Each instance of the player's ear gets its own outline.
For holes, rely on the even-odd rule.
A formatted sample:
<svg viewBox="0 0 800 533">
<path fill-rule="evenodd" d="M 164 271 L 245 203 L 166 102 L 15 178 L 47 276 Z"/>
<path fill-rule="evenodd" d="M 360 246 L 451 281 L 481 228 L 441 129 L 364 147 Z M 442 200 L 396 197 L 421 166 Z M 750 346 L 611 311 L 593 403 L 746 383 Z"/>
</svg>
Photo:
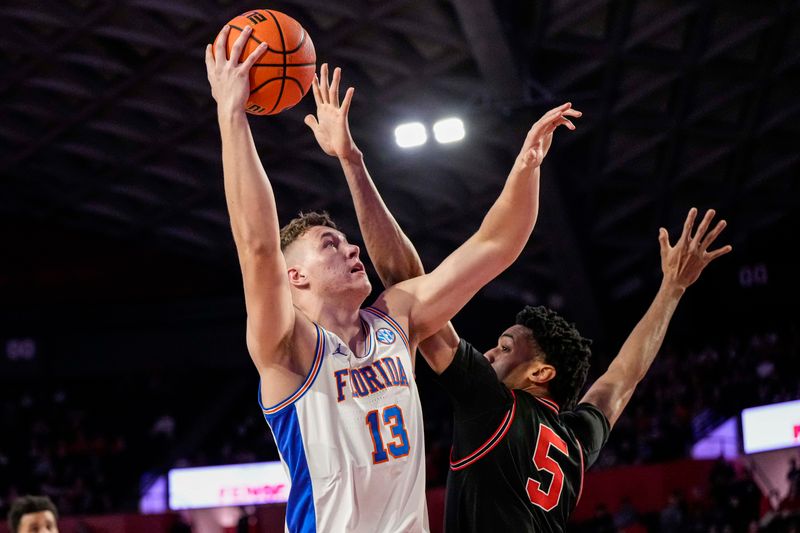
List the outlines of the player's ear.
<svg viewBox="0 0 800 533">
<path fill-rule="evenodd" d="M 304 271 L 300 266 L 292 266 L 294 267 L 289 267 L 287 271 L 290 285 L 296 288 L 302 288 L 308 286 L 308 280 L 307 276 Z"/>
<path fill-rule="evenodd" d="M 556 369 L 551 365 L 540 362 L 535 362 L 530 368 L 528 374 L 528 379 L 537 384 L 542 385 L 546 384 L 556 377 Z"/>
</svg>

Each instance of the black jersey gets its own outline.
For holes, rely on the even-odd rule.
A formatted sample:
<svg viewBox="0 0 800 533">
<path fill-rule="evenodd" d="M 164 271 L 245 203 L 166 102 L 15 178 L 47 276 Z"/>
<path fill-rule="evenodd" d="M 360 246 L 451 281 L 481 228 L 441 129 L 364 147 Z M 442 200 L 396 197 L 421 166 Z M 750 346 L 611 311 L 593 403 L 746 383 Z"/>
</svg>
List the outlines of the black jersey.
<svg viewBox="0 0 800 533">
<path fill-rule="evenodd" d="M 537 397 L 520 390 L 510 390 L 499 381 L 492 367 L 482 354 L 462 339 L 452 363 L 437 379 L 452 398 L 454 413 L 454 431 L 446 495 L 445 529 L 448 533 L 485 532 L 562 532 L 581 495 L 584 472 L 596 459 L 609 434 L 609 425 L 604 415 L 592 404 L 579 404 L 573 411 L 561 412 L 552 400 Z"/>
</svg>

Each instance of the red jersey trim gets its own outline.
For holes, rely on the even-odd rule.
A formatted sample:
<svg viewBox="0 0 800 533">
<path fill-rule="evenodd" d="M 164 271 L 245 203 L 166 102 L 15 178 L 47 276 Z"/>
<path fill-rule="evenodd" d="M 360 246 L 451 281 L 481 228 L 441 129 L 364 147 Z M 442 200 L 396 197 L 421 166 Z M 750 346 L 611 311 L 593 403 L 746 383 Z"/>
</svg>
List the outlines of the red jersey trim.
<svg viewBox="0 0 800 533">
<path fill-rule="evenodd" d="M 487 441 L 472 453 L 460 460 L 454 460 L 452 454 L 452 449 L 451 447 L 450 468 L 455 471 L 464 469 L 478 461 L 492 450 L 506 435 L 513 421 L 516 410 L 516 397 L 513 390 L 511 392 L 513 399 L 512 406 L 497 429 Z"/>
</svg>

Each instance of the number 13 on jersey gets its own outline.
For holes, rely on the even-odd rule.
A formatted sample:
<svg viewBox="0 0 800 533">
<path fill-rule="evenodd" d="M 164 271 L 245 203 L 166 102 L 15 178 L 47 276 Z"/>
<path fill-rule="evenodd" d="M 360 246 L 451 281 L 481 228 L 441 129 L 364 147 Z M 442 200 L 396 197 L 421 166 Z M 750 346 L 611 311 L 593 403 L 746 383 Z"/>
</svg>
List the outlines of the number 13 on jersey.
<svg viewBox="0 0 800 533">
<path fill-rule="evenodd" d="M 374 448 L 372 454 L 373 464 L 379 464 L 388 461 L 390 455 L 394 458 L 407 456 L 410 450 L 410 446 L 401 408 L 397 404 L 383 408 L 379 415 L 379 410 L 373 410 L 367 413 L 366 420 L 372 439 Z M 383 426 L 387 427 L 390 434 L 391 440 L 385 445 L 381 430 Z"/>
</svg>

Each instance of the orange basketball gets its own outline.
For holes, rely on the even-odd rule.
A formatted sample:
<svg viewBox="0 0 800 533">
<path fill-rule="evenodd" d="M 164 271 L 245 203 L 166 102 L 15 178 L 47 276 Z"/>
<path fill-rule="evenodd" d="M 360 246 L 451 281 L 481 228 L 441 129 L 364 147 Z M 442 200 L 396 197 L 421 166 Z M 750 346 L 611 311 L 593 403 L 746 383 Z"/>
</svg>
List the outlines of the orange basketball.
<svg viewBox="0 0 800 533">
<path fill-rule="evenodd" d="M 233 44 L 246 26 L 250 25 L 253 29 L 242 53 L 240 61 L 245 59 L 262 41 L 268 43 L 268 49 L 253 66 L 250 72 L 250 96 L 246 104 L 246 111 L 252 114 L 261 115 L 276 114 L 297 104 L 308 91 L 312 83 L 316 69 L 316 56 L 313 44 L 307 33 L 296 20 L 283 13 L 273 10 L 260 9 L 246 12 L 229 21 L 230 30 L 227 43 L 227 53 L 229 58 Z"/>
</svg>

